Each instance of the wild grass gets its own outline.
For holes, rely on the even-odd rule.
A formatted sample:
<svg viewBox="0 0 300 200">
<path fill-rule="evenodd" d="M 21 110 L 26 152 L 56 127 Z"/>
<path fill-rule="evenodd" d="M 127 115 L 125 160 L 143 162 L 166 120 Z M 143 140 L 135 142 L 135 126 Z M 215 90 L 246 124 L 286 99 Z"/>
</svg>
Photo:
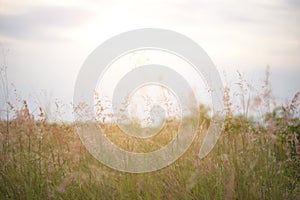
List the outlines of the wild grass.
<svg viewBox="0 0 300 200">
<path fill-rule="evenodd" d="M 299 107 L 299 93 L 296 94 L 289 105 L 272 108 L 270 88 L 267 79 L 262 93 L 251 98 L 248 94 L 250 90 L 243 80 L 238 83 L 241 89 L 239 94 L 232 94 L 229 85 L 225 90 L 224 100 L 227 113 L 226 123 L 222 134 L 216 146 L 208 156 L 200 161 L 198 154 L 203 139 L 210 121 L 207 107 L 201 104 L 200 124 L 196 138 L 189 150 L 173 164 L 155 172 L 140 174 L 133 174 L 116 171 L 109 168 L 99 162 L 89 154 L 79 139 L 74 125 L 65 123 L 47 123 L 43 109 L 39 107 L 39 114 L 35 118 L 29 111 L 27 102 L 23 101 L 20 109 L 9 102 L 8 109 L 15 115 L 12 119 L 0 121 L 0 199 L 300 199 L 300 121 L 297 114 Z M 141 152 L 157 149 L 164 145 L 174 135 L 167 132 L 147 141 L 132 140 L 118 132 L 118 128 L 112 124 L 100 124 L 111 140 L 121 147 L 127 150 Z M 260 110 L 260 115 L 251 117 L 249 110 L 253 107 Z M 240 98 L 241 102 L 240 107 L 236 108 L 231 98 Z M 169 126 L 176 126 L 170 122 Z"/>
</svg>

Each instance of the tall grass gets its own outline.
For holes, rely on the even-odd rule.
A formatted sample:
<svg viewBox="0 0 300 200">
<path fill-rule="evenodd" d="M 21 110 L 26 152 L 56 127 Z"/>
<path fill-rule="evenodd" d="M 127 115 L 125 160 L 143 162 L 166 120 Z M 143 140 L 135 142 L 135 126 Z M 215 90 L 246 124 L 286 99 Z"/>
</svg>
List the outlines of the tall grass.
<svg viewBox="0 0 300 200">
<path fill-rule="evenodd" d="M 212 152 L 205 158 L 200 160 L 197 155 L 210 121 L 207 106 L 201 105 L 200 125 L 198 131 L 197 137 L 187 152 L 173 164 L 161 170 L 150 173 L 140 174 L 123 173 L 111 169 L 100 163 L 88 153 L 77 135 L 76 130 L 73 124 L 47 122 L 43 109 L 39 107 L 39 114 L 35 118 L 29 111 L 27 102 L 23 101 L 20 109 L 9 102 L 8 109 L 14 113 L 14 118 L 0 121 L 0 199 L 300 199 L 300 121 L 297 116 L 299 93 L 296 94 L 289 105 L 272 108 L 269 84 L 267 78 L 262 93 L 252 98 L 248 95 L 249 86 L 240 80 L 240 94 L 231 94 L 229 85 L 225 90 L 224 101 L 228 115 L 222 135 Z M 113 124 L 101 124 L 102 128 L 107 131 L 110 139 L 125 149 L 133 151 L 149 151 L 164 145 L 161 136 L 155 139 L 147 141 L 141 145 L 135 140 L 131 140 L 121 135 L 109 134 L 118 130 Z M 265 112 L 253 117 L 248 113 L 252 106 Z M 232 98 L 241 98 L 240 111 L 233 103 Z M 166 141 L 175 135 L 166 133 Z"/>
</svg>

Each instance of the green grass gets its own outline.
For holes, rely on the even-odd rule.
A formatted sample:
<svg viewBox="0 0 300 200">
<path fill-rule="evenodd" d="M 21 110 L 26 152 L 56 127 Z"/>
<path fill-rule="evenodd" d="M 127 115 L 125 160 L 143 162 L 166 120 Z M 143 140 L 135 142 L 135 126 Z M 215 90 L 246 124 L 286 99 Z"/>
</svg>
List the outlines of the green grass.
<svg viewBox="0 0 300 200">
<path fill-rule="evenodd" d="M 226 120 L 226 125 L 220 139 L 211 153 L 201 161 L 197 156 L 203 136 L 209 122 L 209 118 L 201 122 L 202 126 L 195 141 L 187 152 L 173 164 L 161 170 L 150 173 L 140 174 L 134 174 L 118 172 L 107 167 L 95 160 L 85 149 L 76 133 L 74 125 L 58 124 L 50 124 L 35 120 L 23 109 L 15 118 L 7 123 L 3 120 L 0 125 L 1 139 L 0 176 L 0 199 L 7 199 L 299 199 L 300 192 L 299 145 L 299 140 L 289 138 L 297 134 L 299 139 L 300 123 L 298 118 L 290 118 L 289 124 L 282 123 L 283 116 L 276 116 L 271 113 L 266 117 L 266 125 L 272 118 L 272 134 L 269 127 L 253 120 L 240 116 L 231 117 Z M 127 145 L 136 144 L 136 142 L 127 141 Z M 110 125 L 109 130 L 114 129 Z"/>
<path fill-rule="evenodd" d="M 227 116 L 223 132 L 212 152 L 203 159 L 199 159 L 198 153 L 205 134 L 210 122 L 209 110 L 206 106 L 200 105 L 200 125 L 195 140 L 186 153 L 171 165 L 155 172 L 140 174 L 123 173 L 109 168 L 99 162 L 90 155 L 81 142 L 73 124 L 57 123 L 48 123 L 42 108 L 35 118 L 30 113 L 25 100 L 20 109 L 9 103 L 4 116 L 8 119 L 9 112 L 15 114 L 12 119 L 0 121 L 0 199 L 181 199 L 300 199 L 300 125 L 299 114 L 300 106 L 298 102 L 300 93 L 297 93 L 289 105 L 272 108 L 270 89 L 267 72 L 265 84 L 262 88 L 262 94 L 257 94 L 250 102 L 249 88 L 242 79 L 238 85 L 241 93 L 231 95 L 230 87 L 225 87 L 224 103 Z M 122 133 L 114 124 L 101 125 L 109 139 L 120 147 L 128 151 L 141 152 L 153 151 L 168 143 L 176 135 L 177 125 L 170 123 L 166 125 L 176 130 L 172 132 L 167 129 L 150 139 L 140 140 L 131 138 Z M 257 111 L 256 117 L 249 117 L 251 108 Z M 236 99 L 240 99 L 240 105 L 233 105 L 232 96 Z M 100 111 L 100 121 L 106 117 Z M 196 119 L 190 119 L 191 123 L 195 123 Z M 4 99 L 8 101 L 8 94 Z"/>
</svg>

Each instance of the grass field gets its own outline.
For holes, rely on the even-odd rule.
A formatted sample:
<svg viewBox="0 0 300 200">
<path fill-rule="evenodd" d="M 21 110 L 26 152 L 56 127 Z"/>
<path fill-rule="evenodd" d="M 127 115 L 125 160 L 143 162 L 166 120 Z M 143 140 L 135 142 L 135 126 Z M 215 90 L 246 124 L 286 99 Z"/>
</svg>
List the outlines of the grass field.
<svg viewBox="0 0 300 200">
<path fill-rule="evenodd" d="M 90 155 L 81 142 L 73 124 L 61 122 L 57 123 L 50 123 L 46 120 L 44 112 L 41 108 L 37 117 L 30 113 L 26 101 L 21 102 L 20 107 L 8 103 L 8 110 L 15 116 L 10 120 L 1 120 L 0 125 L 0 199 L 300 199 L 300 121 L 297 113 L 299 109 L 298 92 L 288 105 L 270 108 L 269 103 L 270 95 L 267 89 L 260 99 L 252 99 L 255 108 L 260 111 L 267 110 L 258 117 L 250 117 L 247 113 L 250 103 L 244 98 L 238 109 L 233 104 L 227 87 L 224 98 L 227 114 L 224 130 L 216 146 L 208 156 L 200 161 L 198 154 L 202 140 L 210 123 L 210 119 L 204 106 L 201 107 L 200 125 L 198 131 L 197 137 L 187 152 L 173 164 L 155 172 L 140 174 L 134 174 L 119 172 L 111 169 L 102 164 Z M 106 130 L 109 138 L 121 147 L 127 150 L 140 152 L 158 149 L 173 137 L 173 133 L 166 133 L 143 143 L 117 134 L 118 128 L 113 124 L 100 125 Z"/>
</svg>

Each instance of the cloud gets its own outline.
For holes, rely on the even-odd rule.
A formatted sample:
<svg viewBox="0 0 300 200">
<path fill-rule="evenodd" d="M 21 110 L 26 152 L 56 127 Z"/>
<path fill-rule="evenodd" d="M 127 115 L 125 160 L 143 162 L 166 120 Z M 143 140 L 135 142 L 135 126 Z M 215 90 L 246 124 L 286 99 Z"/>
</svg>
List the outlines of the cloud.
<svg viewBox="0 0 300 200">
<path fill-rule="evenodd" d="M 300 8 L 300 1 L 298 0 L 288 0 L 287 2 L 290 6 L 295 7 L 296 7 Z"/>
<path fill-rule="evenodd" d="M 25 39 L 52 38 L 58 38 L 61 37 L 53 32 L 67 30 L 71 28 L 78 28 L 83 26 L 91 16 L 86 10 L 76 8 L 68 7 L 38 7 L 28 12 L 20 14 L 0 14 L 0 36 L 16 39 Z"/>
</svg>

